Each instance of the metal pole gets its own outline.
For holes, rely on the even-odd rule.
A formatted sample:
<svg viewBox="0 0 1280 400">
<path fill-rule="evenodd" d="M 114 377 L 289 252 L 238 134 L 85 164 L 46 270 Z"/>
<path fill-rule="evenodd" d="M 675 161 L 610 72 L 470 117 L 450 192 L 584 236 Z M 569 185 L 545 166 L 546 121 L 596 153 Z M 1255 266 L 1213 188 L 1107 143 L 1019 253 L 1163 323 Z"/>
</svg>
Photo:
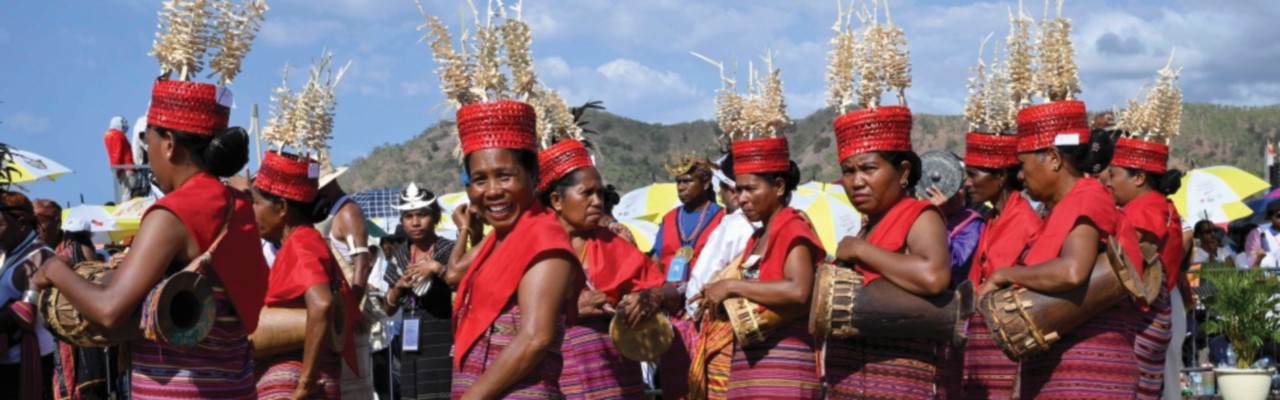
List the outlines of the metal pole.
<svg viewBox="0 0 1280 400">
<path fill-rule="evenodd" d="M 262 158 L 261 141 L 259 125 L 258 108 L 256 103 L 251 107 L 250 126 L 250 131 L 253 137 L 255 145 L 255 154 L 257 158 L 257 163 L 255 164 L 255 168 L 260 166 Z"/>
</svg>

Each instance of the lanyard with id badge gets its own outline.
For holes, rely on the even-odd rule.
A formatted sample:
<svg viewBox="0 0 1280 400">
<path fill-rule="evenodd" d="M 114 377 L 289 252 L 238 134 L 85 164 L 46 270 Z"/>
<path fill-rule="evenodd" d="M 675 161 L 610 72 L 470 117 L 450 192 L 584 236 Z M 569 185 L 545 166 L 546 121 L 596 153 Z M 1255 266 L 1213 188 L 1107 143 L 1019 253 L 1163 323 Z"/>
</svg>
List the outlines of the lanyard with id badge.
<svg viewBox="0 0 1280 400">
<path fill-rule="evenodd" d="M 416 317 L 416 304 L 418 299 L 424 296 L 431 288 L 434 278 L 428 278 L 413 288 L 412 295 L 408 300 L 409 317 L 404 320 L 402 350 L 405 352 L 417 352 L 419 349 L 419 331 L 421 323 L 420 318 Z M 416 261 L 415 249 L 411 245 L 410 250 L 410 261 Z M 435 244 L 433 243 L 426 253 L 427 255 L 434 254 Z"/>
<path fill-rule="evenodd" d="M 677 232 L 681 245 L 672 258 L 668 266 L 667 281 L 678 284 L 679 290 L 683 291 L 683 286 L 687 279 L 690 261 L 693 257 L 694 251 L 693 246 L 699 235 L 704 228 L 704 224 L 707 211 L 710 208 L 709 203 L 703 205 L 702 210 L 692 231 L 688 236 L 680 225 L 680 217 L 678 213 L 675 219 Z"/>
</svg>

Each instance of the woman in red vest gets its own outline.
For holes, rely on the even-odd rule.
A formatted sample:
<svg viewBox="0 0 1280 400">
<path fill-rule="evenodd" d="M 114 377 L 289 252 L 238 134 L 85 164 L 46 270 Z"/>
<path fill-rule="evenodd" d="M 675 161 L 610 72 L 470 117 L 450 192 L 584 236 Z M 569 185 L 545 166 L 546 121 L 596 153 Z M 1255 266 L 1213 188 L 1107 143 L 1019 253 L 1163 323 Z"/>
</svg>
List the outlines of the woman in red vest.
<svg viewBox="0 0 1280 400">
<path fill-rule="evenodd" d="M 586 281 L 577 304 L 578 320 L 576 325 L 568 328 L 563 346 L 565 366 L 560 382 L 564 395 L 569 399 L 645 399 L 645 388 L 639 362 L 625 359 L 614 345 L 609 335 L 611 319 L 622 318 L 624 326 L 634 326 L 659 311 L 663 293 L 663 276 L 653 262 L 628 241 L 600 224 L 603 219 L 604 183 L 583 143 L 571 138 L 564 138 L 539 152 L 540 184 L 538 190 L 542 204 L 554 211 L 578 255 Z"/>
<path fill-rule="evenodd" d="M 1017 268 L 996 268 L 982 285 L 981 295 L 1002 287 L 1017 285 L 1042 293 L 1062 292 L 1087 283 L 1100 251 L 1110 238 L 1118 239 L 1130 260 L 1142 260 L 1133 231 L 1120 213 L 1107 190 L 1095 179 L 1083 177 L 1083 171 L 1092 170 L 1094 155 L 1089 149 L 1109 146 L 1107 135 L 1090 135 L 1084 103 L 1073 100 L 1060 100 L 1023 109 L 1018 114 L 1017 151 L 1027 192 L 1034 199 L 1044 203 L 1049 210 L 1040 229 L 1014 264 Z M 1138 380 L 1138 370 L 1134 355 L 1133 321 L 1138 318 L 1132 301 L 1123 300 L 1066 334 L 1047 350 L 1031 357 L 1022 363 L 1020 395 L 1026 398 L 1133 398 Z"/>
<path fill-rule="evenodd" d="M 324 201 L 317 202 L 318 178 L 316 162 L 291 154 L 268 150 L 254 181 L 253 192 L 255 217 L 263 238 L 279 247 L 270 274 L 266 306 L 276 308 L 306 308 L 306 338 L 302 349 L 257 360 L 256 370 L 258 395 L 260 399 L 320 398 L 340 399 L 341 363 L 343 357 L 353 369 L 355 361 L 354 339 L 349 330 L 359 315 L 358 303 L 322 236 L 312 225 L 327 217 L 328 204 Z M 331 349 L 333 331 L 345 333 L 341 354 Z M 339 329 L 333 329 L 332 324 L 344 324 Z M 341 320 L 334 320 L 336 315 L 344 316 Z"/>
<path fill-rule="evenodd" d="M 106 285 L 93 284 L 75 273 L 67 259 L 59 258 L 46 264 L 37 283 L 43 287 L 56 286 L 87 320 L 111 329 L 127 321 L 140 308 L 146 295 L 170 271 L 179 270 L 208 250 L 216 237 L 226 232 L 212 256 L 212 268 L 198 270 L 223 290 L 215 290 L 216 319 L 208 337 L 191 347 L 180 347 L 153 340 L 133 340 L 128 347 L 132 361 L 131 398 L 256 398 L 251 351 L 247 338 L 256 328 L 266 291 L 268 268 L 260 250 L 260 237 L 255 226 L 250 197 L 225 186 L 217 178 L 232 176 L 248 162 L 248 137 L 241 128 L 227 128 L 230 95 L 225 88 L 203 83 L 162 79 L 153 85 L 149 124 L 144 137 L 148 159 L 157 184 L 166 195 L 146 212 L 127 256 Z"/>
<path fill-rule="evenodd" d="M 476 211 L 460 229 L 459 238 L 481 229 L 480 218 L 494 230 L 469 254 L 470 261 L 459 282 L 454 304 L 454 367 L 453 394 L 455 398 L 536 397 L 557 397 L 561 394 L 559 383 L 563 367 L 561 348 L 569 297 L 579 269 L 569 237 L 555 215 L 537 202 L 535 193 L 538 177 L 535 131 L 536 114 L 532 106 L 520 102 L 504 100 L 466 104 L 457 113 L 464 166 L 469 179 L 467 190 L 472 210 Z"/>
<path fill-rule="evenodd" d="M 986 222 L 976 250 L 968 279 L 976 285 L 983 284 L 996 269 L 1014 265 L 1024 246 L 1041 225 L 1041 219 L 1022 192 L 1022 183 L 1018 178 L 1020 169 L 1016 156 L 1016 136 L 970 133 L 966 137 L 964 188 L 970 204 L 991 204 L 993 208 L 984 215 Z M 974 313 L 968 322 L 964 349 L 957 359 L 963 363 L 961 381 L 962 398 L 971 399 L 1009 398 L 1013 395 L 1014 383 L 1018 372 L 1016 363 L 1009 359 L 998 347 L 980 313 Z"/>
</svg>

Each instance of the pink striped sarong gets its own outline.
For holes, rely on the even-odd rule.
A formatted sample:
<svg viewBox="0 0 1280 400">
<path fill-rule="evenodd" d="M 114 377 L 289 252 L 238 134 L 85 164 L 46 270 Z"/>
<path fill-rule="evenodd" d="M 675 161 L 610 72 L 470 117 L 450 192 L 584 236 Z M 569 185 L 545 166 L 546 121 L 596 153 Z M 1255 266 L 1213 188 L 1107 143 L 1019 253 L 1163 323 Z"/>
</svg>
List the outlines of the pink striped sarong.
<svg viewBox="0 0 1280 400">
<path fill-rule="evenodd" d="M 1023 363 L 1021 397 L 1029 399 L 1131 399 L 1135 397 L 1139 376 L 1139 370 L 1134 352 L 1135 346 L 1134 321 L 1140 317 L 1129 301 L 1123 300 L 1118 304 L 1071 331 L 1061 335 L 1061 341 L 1055 343 L 1045 352 L 1032 356 Z"/>
<path fill-rule="evenodd" d="M 644 399 L 645 386 L 639 362 L 629 360 L 623 357 L 613 344 L 608 333 L 610 320 L 605 317 L 582 320 L 579 325 L 567 329 L 563 348 L 564 368 L 560 381 L 561 388 L 567 399 Z"/>
<path fill-rule="evenodd" d="M 818 378 L 812 339 L 807 329 L 808 318 L 806 316 L 794 320 L 761 343 L 745 346 L 735 342 L 732 362 L 728 380 L 728 398 L 753 399 L 819 399 L 821 395 L 822 386 Z"/>
<path fill-rule="evenodd" d="M 967 340 L 963 351 L 957 360 L 962 369 L 959 399 L 1007 399 L 1012 397 L 1014 381 L 1018 373 L 1018 365 L 1004 354 L 998 346 L 982 315 L 975 312 L 969 319 L 966 332 Z"/>
<path fill-rule="evenodd" d="M 832 338 L 827 341 L 825 359 L 827 394 L 829 399 L 934 399 L 938 392 L 936 382 L 940 360 L 938 348 L 941 344 L 925 340 L 861 338 L 841 339 Z"/>
<path fill-rule="evenodd" d="M 303 352 L 299 350 L 274 356 L 264 360 L 259 360 L 256 369 L 258 398 L 264 400 L 290 399 L 292 394 L 297 387 L 302 370 Z M 323 391 L 315 394 L 310 398 L 336 400 L 341 398 L 341 359 L 338 354 L 327 351 L 318 358 L 318 383 L 323 386 Z"/>
<path fill-rule="evenodd" d="M 520 320 L 520 311 L 513 296 L 486 333 L 477 340 L 474 346 L 466 350 L 462 367 L 454 371 L 451 397 L 458 400 L 485 371 L 489 363 L 493 362 L 513 339 L 518 331 Z M 534 370 L 506 390 L 499 397 L 505 399 L 564 399 L 559 383 L 563 369 L 563 358 L 561 352 L 564 330 L 564 311 L 557 326 L 556 338 Z"/>
<path fill-rule="evenodd" d="M 1139 370 L 1138 394 L 1136 399 L 1159 399 L 1163 391 L 1165 359 L 1171 339 L 1171 316 L 1172 308 L 1168 291 L 1162 288 L 1159 296 L 1147 311 L 1142 313 L 1141 317 L 1138 321 L 1139 325 L 1135 327 L 1137 332 L 1134 349 Z"/>
<path fill-rule="evenodd" d="M 130 342 L 130 356 L 132 360 L 130 398 L 140 400 L 185 398 L 258 399 L 254 384 L 254 370 L 247 332 L 237 316 L 232 305 L 214 275 L 208 274 L 206 278 L 212 279 L 215 286 L 214 294 L 216 307 L 215 322 L 208 336 L 192 347 L 180 347 L 150 340 L 137 340 Z"/>
</svg>

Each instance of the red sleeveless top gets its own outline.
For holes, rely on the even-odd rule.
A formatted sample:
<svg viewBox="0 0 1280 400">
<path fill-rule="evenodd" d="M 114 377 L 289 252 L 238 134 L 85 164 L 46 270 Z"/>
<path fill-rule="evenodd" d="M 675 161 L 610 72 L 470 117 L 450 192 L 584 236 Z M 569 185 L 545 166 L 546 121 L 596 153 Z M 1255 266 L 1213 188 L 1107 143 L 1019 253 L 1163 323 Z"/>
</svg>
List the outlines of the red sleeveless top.
<svg viewBox="0 0 1280 400">
<path fill-rule="evenodd" d="M 1040 217 L 1021 194 L 1015 192 L 1009 198 L 1004 209 L 998 213 L 993 210 L 989 212 L 973 259 L 974 264 L 969 273 L 969 280 L 978 286 L 997 269 L 1014 266 L 1026 245 L 1034 234 L 1040 229 L 1042 222 Z"/>
<path fill-rule="evenodd" d="M 319 284 L 329 285 L 334 279 L 343 303 L 344 327 L 343 332 L 351 332 L 352 325 L 361 317 L 358 300 L 351 291 L 349 285 L 320 233 L 310 225 L 296 227 L 281 245 L 270 272 L 269 287 L 265 302 L 267 306 L 286 308 L 306 308 L 304 296 L 309 287 Z M 342 355 L 352 370 L 357 370 L 354 335 L 346 334 Z"/>
<path fill-rule="evenodd" d="M 784 277 L 785 261 L 792 246 L 797 245 L 808 246 L 813 257 L 815 270 L 818 264 L 825 259 L 826 253 L 820 241 L 808 224 L 792 207 L 784 207 L 772 217 L 768 227 L 766 249 L 763 257 L 759 263 L 759 274 L 758 281 L 763 282 L 780 280 Z M 752 236 L 748 241 L 743 253 L 744 257 L 749 256 L 760 236 L 758 234 Z"/>
<path fill-rule="evenodd" d="M 937 209 L 928 202 L 904 196 L 884 215 L 865 237 L 868 242 L 882 249 L 893 252 L 902 252 L 905 248 L 907 236 L 913 224 L 926 209 Z M 864 285 L 880 277 L 879 272 L 870 267 L 856 262 L 854 267 L 863 274 Z M 937 218 L 941 218 L 939 213 Z"/>
<path fill-rule="evenodd" d="M 1181 221 L 1174 205 L 1159 192 L 1153 191 L 1134 199 L 1122 207 L 1122 212 L 1139 232 L 1151 235 L 1156 239 L 1156 243 L 1159 247 L 1160 259 L 1164 265 L 1165 279 L 1164 285 L 1166 290 L 1171 290 L 1177 282 L 1183 251 L 1182 230 Z M 1140 241 L 1142 235 L 1137 235 Z"/>
<path fill-rule="evenodd" d="M 184 225 L 201 250 L 206 251 L 217 236 L 226 218 L 227 200 L 233 200 L 234 206 L 224 239 L 212 255 L 212 268 L 224 287 L 247 333 L 253 333 L 256 329 L 267 288 L 268 267 L 261 251 L 261 240 L 252 209 L 252 200 L 246 194 L 228 188 L 212 175 L 205 173 L 198 173 L 190 178 L 177 189 L 161 198 L 147 210 L 143 217 L 157 209 L 164 209 L 176 216 Z"/>
<path fill-rule="evenodd" d="M 654 264 L 651 259 L 642 253 L 628 241 L 604 227 L 597 227 L 586 240 L 584 269 L 587 281 L 598 291 L 603 292 L 612 304 L 616 304 L 622 295 L 659 286 L 664 282 L 665 277 Z"/>
<path fill-rule="evenodd" d="M 552 212 L 536 203 L 522 214 L 501 245 L 496 243 L 496 234 L 489 235 L 481 243 L 470 267 L 459 284 L 454 305 L 453 320 L 454 345 L 453 360 L 455 368 L 461 368 L 465 355 L 497 318 L 504 307 L 516 293 L 519 283 L 525 272 L 540 257 L 556 253 L 573 261 L 578 268 L 574 251 L 568 236 Z"/>
<path fill-rule="evenodd" d="M 682 245 L 680 238 L 680 230 L 677 222 L 679 206 L 665 214 L 662 224 L 663 229 L 662 244 L 658 255 L 665 273 L 665 268 L 669 267 L 671 260 Z M 688 267 L 684 279 L 688 280 L 688 275 L 705 245 L 710 235 L 719 225 L 724 215 L 724 209 L 720 208 L 712 217 L 706 226 L 702 228 L 693 244 L 693 254 L 688 261 Z M 708 204 L 703 207 L 711 206 Z"/>
<path fill-rule="evenodd" d="M 1137 265 L 1138 273 L 1142 274 L 1141 253 L 1135 232 L 1128 220 L 1124 218 L 1116 207 L 1111 194 L 1094 178 L 1080 178 L 1070 190 L 1049 212 L 1045 218 L 1040 230 L 1032 237 L 1018 265 L 1035 265 L 1060 256 L 1063 243 L 1070 231 L 1079 223 L 1091 224 L 1099 230 L 1102 245 L 1113 234 L 1119 241 L 1124 251 Z"/>
</svg>

